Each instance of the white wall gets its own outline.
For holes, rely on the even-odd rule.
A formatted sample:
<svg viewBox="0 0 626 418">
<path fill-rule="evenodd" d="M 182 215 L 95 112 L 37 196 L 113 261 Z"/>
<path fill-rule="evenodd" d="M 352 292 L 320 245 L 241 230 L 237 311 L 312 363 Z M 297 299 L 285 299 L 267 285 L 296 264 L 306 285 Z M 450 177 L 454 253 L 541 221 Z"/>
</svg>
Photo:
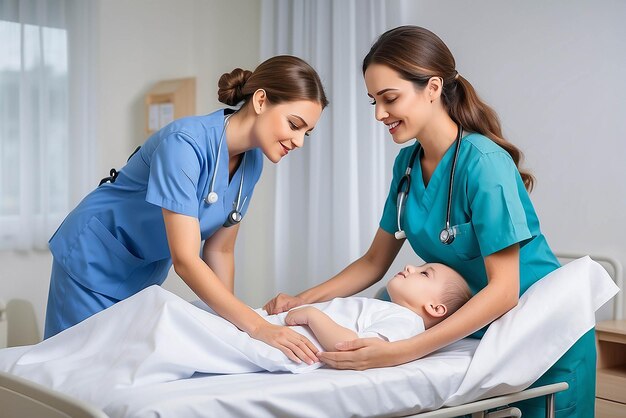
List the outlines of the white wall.
<svg viewBox="0 0 626 418">
<path fill-rule="evenodd" d="M 135 147 L 145 140 L 144 128 L 145 120 L 143 104 L 144 95 L 154 83 L 162 79 L 196 76 L 197 80 L 197 113 L 207 113 L 217 107 L 217 80 L 221 74 L 237 66 L 253 69 L 258 63 L 259 3 L 255 0 L 238 0 L 225 2 L 218 0 L 108 0 L 99 2 L 98 37 L 98 75 L 97 88 L 98 98 L 97 177 L 93 179 L 94 185 L 113 167 L 120 167 Z M 6 301 L 13 299 L 26 299 L 34 305 L 40 329 L 42 331 L 50 273 L 51 257 L 48 252 L 12 252 L 0 252 L 0 298 Z M 189 292 L 174 274 L 167 282 L 167 287 L 189 297 Z"/>
</svg>

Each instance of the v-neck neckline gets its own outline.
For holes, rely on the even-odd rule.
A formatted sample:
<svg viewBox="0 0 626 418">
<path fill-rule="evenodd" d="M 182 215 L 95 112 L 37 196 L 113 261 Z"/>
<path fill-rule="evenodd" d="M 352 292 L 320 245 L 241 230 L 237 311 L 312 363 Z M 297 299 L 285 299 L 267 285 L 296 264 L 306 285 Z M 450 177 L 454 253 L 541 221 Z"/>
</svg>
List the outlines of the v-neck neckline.
<svg viewBox="0 0 626 418">
<path fill-rule="evenodd" d="M 424 206 L 429 207 L 432 205 L 434 195 L 436 194 L 439 189 L 442 180 L 449 171 L 445 169 L 450 166 L 450 154 L 453 154 L 455 148 L 456 142 L 455 140 L 446 151 L 434 169 L 427 184 L 424 183 L 421 159 L 421 155 L 423 154 L 423 148 L 420 144 L 420 149 L 416 158 L 418 163 L 415 168 L 415 176 L 416 178 L 414 184 L 416 184 L 419 192 L 417 195 L 421 197 L 421 201 Z"/>
<path fill-rule="evenodd" d="M 239 180 L 244 168 L 244 160 L 245 152 L 241 154 L 241 159 L 231 177 L 229 164 L 230 160 L 230 156 L 228 152 L 226 141 L 224 141 L 223 145 L 226 149 L 222 149 L 222 153 L 224 156 L 222 161 L 220 161 L 220 168 L 224 165 L 223 174 L 218 174 L 223 180 L 227 191 L 232 187 L 235 182 L 237 189 L 239 186 Z"/>
<path fill-rule="evenodd" d="M 228 124 L 225 118 L 230 117 L 236 112 L 234 111 L 229 112 L 230 109 L 224 109 L 222 115 L 224 122 L 222 136 L 223 134 L 222 149 L 218 152 L 220 152 L 220 159 L 225 159 L 219 162 L 220 166 L 226 166 L 226 173 L 225 180 L 226 188 L 225 186 L 226 191 L 229 191 L 232 185 L 234 180 L 239 178 L 243 169 L 245 169 L 244 164 L 244 159 L 246 152 L 242 153 L 237 167 L 231 177 L 230 168 L 230 153 L 228 147 L 226 128 L 227 128 Z M 237 189 L 239 185 L 237 181 Z"/>
</svg>

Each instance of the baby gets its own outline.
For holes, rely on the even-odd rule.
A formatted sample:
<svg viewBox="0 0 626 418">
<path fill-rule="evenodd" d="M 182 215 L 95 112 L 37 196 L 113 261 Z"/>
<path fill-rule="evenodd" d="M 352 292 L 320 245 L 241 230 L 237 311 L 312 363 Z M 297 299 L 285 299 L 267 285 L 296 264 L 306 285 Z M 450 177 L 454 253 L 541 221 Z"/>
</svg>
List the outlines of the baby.
<svg viewBox="0 0 626 418">
<path fill-rule="evenodd" d="M 461 275 L 448 266 L 437 263 L 428 263 L 421 266 L 407 265 L 404 270 L 396 274 L 387 284 L 387 289 L 391 302 L 376 301 L 377 307 L 369 316 L 373 317 L 367 327 L 374 335 L 384 339 L 390 340 L 389 334 L 398 332 L 402 327 L 400 317 L 410 321 L 418 317 L 421 329 L 410 329 L 410 335 L 414 335 L 440 322 L 458 309 L 471 298 L 472 294 L 467 284 Z M 361 337 L 368 336 L 355 332 L 354 327 L 343 326 L 336 322 L 333 315 L 329 315 L 315 306 L 308 305 L 288 311 L 284 320 L 289 326 L 302 325 L 309 328 L 324 350 L 335 351 L 335 344 Z M 381 314 L 381 308 L 386 312 Z"/>
</svg>

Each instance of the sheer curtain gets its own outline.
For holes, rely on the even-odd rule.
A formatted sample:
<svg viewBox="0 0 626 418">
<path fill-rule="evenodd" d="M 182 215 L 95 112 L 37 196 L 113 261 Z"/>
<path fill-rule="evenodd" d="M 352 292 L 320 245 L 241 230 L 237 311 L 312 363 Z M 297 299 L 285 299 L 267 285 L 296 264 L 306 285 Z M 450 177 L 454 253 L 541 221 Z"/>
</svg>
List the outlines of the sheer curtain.
<svg viewBox="0 0 626 418">
<path fill-rule="evenodd" d="M 396 25 L 396 16 L 401 16 L 401 2 L 369 0 L 322 0 L 318 1 L 278 0 L 264 0 L 262 5 L 261 42 L 261 59 L 280 54 L 293 54 L 306 60 L 319 72 L 330 102 L 313 134 L 304 147 L 275 166 L 267 164 L 265 174 L 274 187 L 265 187 L 273 196 L 273 237 L 266 237 L 268 255 L 273 261 L 268 273 L 272 277 L 266 285 L 282 292 L 295 293 L 330 277 L 366 251 L 377 228 L 391 179 L 391 167 L 398 148 L 387 136 L 383 125 L 374 119 L 374 111 L 369 102 L 361 71 L 361 62 L 374 40 L 387 29 Z M 391 6 L 394 11 L 392 16 L 386 12 Z"/>
<path fill-rule="evenodd" d="M 68 211 L 89 188 L 84 179 L 89 179 L 94 140 L 93 117 L 94 90 L 92 86 L 94 53 L 94 5 L 92 1 L 66 0 L 0 0 L 0 249 L 45 249 L 49 238 Z"/>
</svg>

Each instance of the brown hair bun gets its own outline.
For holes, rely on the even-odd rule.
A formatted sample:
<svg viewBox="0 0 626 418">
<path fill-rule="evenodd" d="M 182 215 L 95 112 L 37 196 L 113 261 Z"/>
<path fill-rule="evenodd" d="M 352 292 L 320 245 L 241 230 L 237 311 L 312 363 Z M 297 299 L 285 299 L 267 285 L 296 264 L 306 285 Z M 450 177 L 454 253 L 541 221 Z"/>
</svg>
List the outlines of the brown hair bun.
<svg viewBox="0 0 626 418">
<path fill-rule="evenodd" d="M 226 105 L 233 106 L 244 100 L 243 87 L 252 74 L 253 72 L 239 68 L 236 68 L 229 73 L 224 73 L 220 78 L 218 82 L 218 100 Z"/>
</svg>

